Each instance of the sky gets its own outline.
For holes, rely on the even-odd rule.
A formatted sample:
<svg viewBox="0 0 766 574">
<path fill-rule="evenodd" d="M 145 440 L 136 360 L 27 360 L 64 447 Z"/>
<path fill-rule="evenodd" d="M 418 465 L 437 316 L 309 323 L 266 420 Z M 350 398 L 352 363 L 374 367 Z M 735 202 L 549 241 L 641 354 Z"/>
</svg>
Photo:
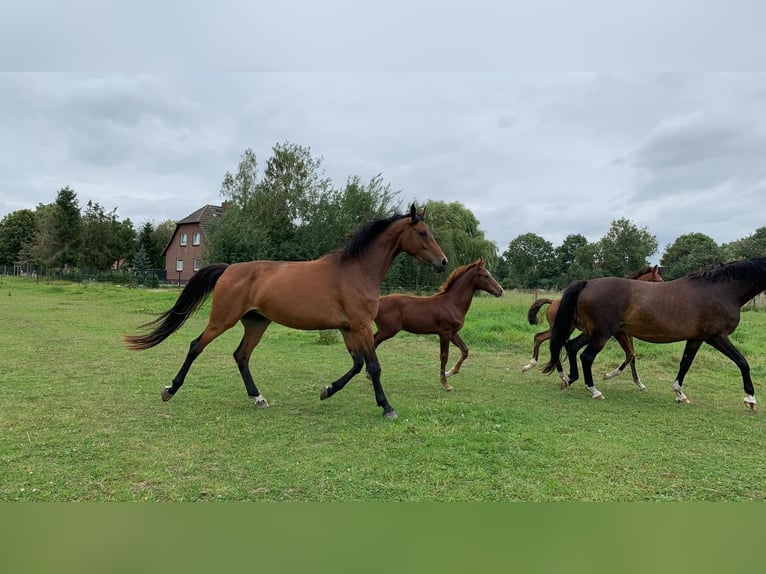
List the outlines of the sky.
<svg viewBox="0 0 766 574">
<path fill-rule="evenodd" d="M 568 234 L 580 233 L 592 242 L 604 237 L 613 221 L 624 217 L 657 237 L 659 248 L 653 263 L 679 235 L 700 231 L 722 244 L 747 236 L 766 224 L 766 74 L 754 72 L 709 73 L 699 68 L 752 69 L 751 61 L 722 60 L 719 50 L 693 51 L 715 32 L 715 41 L 746 53 L 764 54 L 754 49 L 766 11 L 758 2 L 710 2 L 706 13 L 693 2 L 657 3 L 584 2 L 555 22 L 544 12 L 521 15 L 516 3 L 476 1 L 470 16 L 431 11 L 444 3 L 414 2 L 408 19 L 401 18 L 403 2 L 341 2 L 236 3 L 244 17 L 182 13 L 171 29 L 156 24 L 184 3 L 151 3 L 156 18 L 145 19 L 116 3 L 73 0 L 65 12 L 58 3 L 34 1 L 2 8 L 0 22 L 0 64 L 11 72 L 0 73 L 0 215 L 54 201 L 58 190 L 67 185 L 76 191 L 81 207 L 91 200 L 135 223 L 180 219 L 206 204 L 221 204 L 220 185 L 226 172 L 235 171 L 244 149 L 251 148 L 263 166 L 277 142 L 308 146 L 336 187 L 355 174 L 366 181 L 380 173 L 404 205 L 431 200 L 461 203 L 475 214 L 486 237 L 504 251 L 510 241 L 524 233 L 537 233 L 557 247 Z M 625 69 L 617 72 L 519 72 L 525 41 L 540 47 L 528 69 Z M 566 33 L 568 23 L 595 32 L 576 45 Z M 538 35 L 523 24 L 531 20 L 545 24 Z M 546 1 L 534 6 L 566 8 L 570 4 Z M 68 18 L 72 28 L 60 35 L 55 28 Z M 369 21 L 370 10 L 376 25 L 366 28 L 347 24 Z M 569 53 L 576 52 L 590 65 L 579 67 Z M 604 13 L 604 7 L 618 4 L 631 9 Z M 279 36 L 290 15 L 290 39 Z M 665 64 L 688 72 L 657 72 Z M 73 72 L 28 72 L 24 70 L 69 69 Z M 469 25 L 479 17 L 484 25 L 480 31 Z M 641 35 L 650 27 L 655 41 Z M 621 58 L 612 61 L 612 45 Z M 86 24 L 88 36 L 77 33 Z"/>
</svg>

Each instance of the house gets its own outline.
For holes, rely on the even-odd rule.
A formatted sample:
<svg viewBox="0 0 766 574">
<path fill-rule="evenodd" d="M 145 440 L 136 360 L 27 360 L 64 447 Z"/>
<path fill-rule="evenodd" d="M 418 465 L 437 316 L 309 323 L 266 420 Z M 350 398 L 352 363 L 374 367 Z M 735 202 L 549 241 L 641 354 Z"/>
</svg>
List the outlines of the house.
<svg viewBox="0 0 766 574">
<path fill-rule="evenodd" d="M 206 239 L 206 233 L 209 224 L 212 219 L 223 214 L 224 206 L 206 205 L 177 222 L 173 233 L 163 252 L 165 260 L 166 281 L 171 282 L 186 283 L 196 271 L 202 267 L 202 257 Z"/>
</svg>

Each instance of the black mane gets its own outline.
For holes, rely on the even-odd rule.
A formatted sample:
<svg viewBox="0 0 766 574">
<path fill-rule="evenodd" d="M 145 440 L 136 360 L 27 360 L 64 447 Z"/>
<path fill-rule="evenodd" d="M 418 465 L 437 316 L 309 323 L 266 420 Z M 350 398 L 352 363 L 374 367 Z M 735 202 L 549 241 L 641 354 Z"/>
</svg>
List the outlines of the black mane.
<svg viewBox="0 0 766 574">
<path fill-rule="evenodd" d="M 387 218 L 371 220 L 358 229 L 350 239 L 345 247 L 342 251 L 342 258 L 353 259 L 362 255 L 373 241 L 386 229 L 393 223 L 401 219 L 411 217 L 408 215 L 395 214 Z"/>
<path fill-rule="evenodd" d="M 736 261 L 721 264 L 715 267 L 705 269 L 687 274 L 686 277 L 693 281 L 701 280 L 711 282 L 717 282 L 737 280 L 742 281 L 746 281 L 750 279 L 762 281 L 764 276 L 766 276 L 766 257 L 755 258 Z"/>
</svg>

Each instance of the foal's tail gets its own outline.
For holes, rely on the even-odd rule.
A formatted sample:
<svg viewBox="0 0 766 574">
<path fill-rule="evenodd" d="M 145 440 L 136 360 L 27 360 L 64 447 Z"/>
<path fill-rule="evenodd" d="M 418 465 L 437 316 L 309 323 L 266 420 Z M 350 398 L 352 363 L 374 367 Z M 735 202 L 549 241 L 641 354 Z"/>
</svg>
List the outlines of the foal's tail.
<svg viewBox="0 0 766 574">
<path fill-rule="evenodd" d="M 167 311 L 160 315 L 155 319 L 141 326 L 142 329 L 154 327 L 152 331 L 143 335 L 129 335 L 124 337 L 130 350 L 143 350 L 156 346 L 181 327 L 190 316 L 194 313 L 213 291 L 215 284 L 228 266 L 228 264 L 214 264 L 205 267 L 196 272 L 185 286 L 174 305 Z"/>
<path fill-rule="evenodd" d="M 547 304 L 551 304 L 554 300 L 542 298 L 535 301 L 530 307 L 528 311 L 528 321 L 530 325 L 536 325 L 539 323 L 538 318 L 538 314 L 541 307 Z"/>
<path fill-rule="evenodd" d="M 561 350 L 572 330 L 574 324 L 577 301 L 581 293 L 587 285 L 587 281 L 578 281 L 573 283 L 564 291 L 559 308 L 554 321 L 549 345 L 551 358 L 542 368 L 543 373 L 549 373 L 560 364 L 559 359 Z"/>
</svg>

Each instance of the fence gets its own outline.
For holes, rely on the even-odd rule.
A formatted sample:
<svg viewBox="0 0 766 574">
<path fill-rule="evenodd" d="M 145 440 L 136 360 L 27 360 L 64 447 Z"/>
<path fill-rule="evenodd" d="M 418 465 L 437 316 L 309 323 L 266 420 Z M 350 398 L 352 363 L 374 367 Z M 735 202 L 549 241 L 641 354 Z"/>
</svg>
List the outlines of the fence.
<svg viewBox="0 0 766 574">
<path fill-rule="evenodd" d="M 0 275 L 6 275 L 27 278 L 31 280 L 48 282 L 52 281 L 89 282 L 98 282 L 153 287 L 171 284 L 177 285 L 178 281 L 166 280 L 166 269 L 153 269 L 142 272 L 125 269 L 95 270 L 84 270 L 76 268 L 54 269 L 31 265 L 1 265 L 0 270 Z"/>
</svg>

